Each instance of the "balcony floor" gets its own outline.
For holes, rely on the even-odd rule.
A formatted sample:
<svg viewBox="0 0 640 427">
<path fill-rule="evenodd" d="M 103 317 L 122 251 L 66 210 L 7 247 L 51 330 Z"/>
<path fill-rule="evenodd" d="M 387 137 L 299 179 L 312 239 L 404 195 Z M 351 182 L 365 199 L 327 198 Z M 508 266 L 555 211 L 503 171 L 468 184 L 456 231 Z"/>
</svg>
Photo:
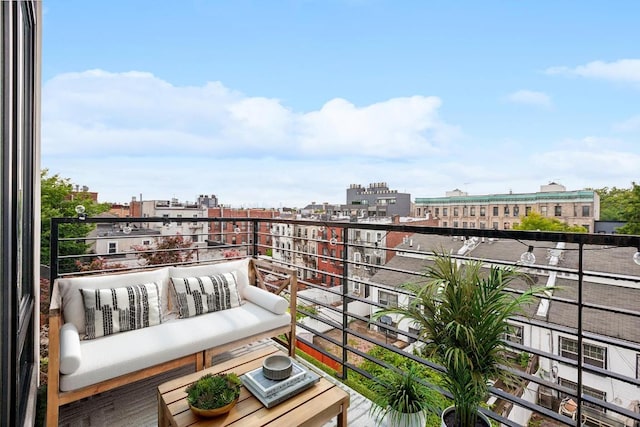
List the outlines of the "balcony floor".
<svg viewBox="0 0 640 427">
<path fill-rule="evenodd" d="M 185 375 L 194 371 L 193 367 L 184 367 L 165 373 L 88 398 L 63 406 L 60 410 L 59 427 L 106 427 L 133 426 L 146 427 L 157 426 L 157 399 L 156 390 L 157 386 L 169 380 Z M 329 381 L 335 382 L 350 393 L 351 401 L 348 410 L 348 425 L 355 427 L 368 427 L 376 425 L 369 415 L 370 401 L 358 393 L 324 374 Z M 214 362 L 221 362 L 253 350 L 264 345 L 272 345 L 272 341 L 265 341 L 242 347 L 217 357 Z M 336 425 L 335 419 L 328 423 L 323 427 L 331 427 Z"/>
</svg>

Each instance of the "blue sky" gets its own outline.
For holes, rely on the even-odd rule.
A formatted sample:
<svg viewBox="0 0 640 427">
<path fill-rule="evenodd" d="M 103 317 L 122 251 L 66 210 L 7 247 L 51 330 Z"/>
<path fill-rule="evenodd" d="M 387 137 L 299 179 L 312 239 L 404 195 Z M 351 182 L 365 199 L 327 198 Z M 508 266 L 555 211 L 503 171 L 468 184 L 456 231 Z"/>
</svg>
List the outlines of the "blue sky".
<svg viewBox="0 0 640 427">
<path fill-rule="evenodd" d="M 107 1 L 45 0 L 43 42 L 42 167 L 100 193 L 100 201 L 125 202 L 142 193 L 143 198 L 193 200 L 199 194 L 217 194 L 221 203 L 249 207 L 301 207 L 311 202 L 343 203 L 348 185 L 385 181 L 390 187 L 417 197 L 441 196 L 456 187 L 472 194 L 539 191 L 539 186 L 555 180 L 571 190 L 617 186 L 627 188 L 640 180 L 640 30 L 637 24 L 640 1 L 515 1 L 259 0 Z"/>
</svg>

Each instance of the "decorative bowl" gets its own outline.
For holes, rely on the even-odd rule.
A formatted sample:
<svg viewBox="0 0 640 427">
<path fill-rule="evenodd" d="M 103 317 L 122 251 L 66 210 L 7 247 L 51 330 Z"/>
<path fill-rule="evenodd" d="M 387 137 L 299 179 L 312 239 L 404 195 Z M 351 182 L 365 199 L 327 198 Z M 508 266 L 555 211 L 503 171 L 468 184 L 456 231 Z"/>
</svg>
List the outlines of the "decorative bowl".
<svg viewBox="0 0 640 427">
<path fill-rule="evenodd" d="M 190 405 L 189 406 L 192 412 L 199 416 L 204 417 L 213 417 L 221 415 L 229 412 L 237 403 L 239 399 L 235 399 L 235 400 L 224 406 L 218 408 L 212 409 L 201 409 L 194 406 Z"/>
<path fill-rule="evenodd" d="M 281 355 L 271 355 L 266 358 L 263 362 L 263 373 L 266 378 L 273 380 L 281 380 L 285 379 L 289 377 L 292 371 L 292 363 L 291 359 L 287 356 Z"/>
</svg>

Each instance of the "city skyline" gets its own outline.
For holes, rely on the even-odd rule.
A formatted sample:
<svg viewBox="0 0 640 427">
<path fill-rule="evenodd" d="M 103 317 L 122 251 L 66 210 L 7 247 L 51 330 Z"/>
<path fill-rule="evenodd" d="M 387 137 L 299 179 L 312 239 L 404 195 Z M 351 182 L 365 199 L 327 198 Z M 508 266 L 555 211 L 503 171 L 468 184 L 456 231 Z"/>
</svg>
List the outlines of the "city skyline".
<svg viewBox="0 0 640 427">
<path fill-rule="evenodd" d="M 342 203 L 347 186 L 386 180 L 390 188 L 419 197 L 438 197 L 455 188 L 475 194 L 529 193 L 554 180 L 570 190 L 609 187 L 629 188 L 638 178 L 640 155 L 637 140 L 640 133 L 640 65 L 636 45 L 638 4 L 629 0 L 610 5 L 588 2 L 579 6 L 545 3 L 465 2 L 453 5 L 375 0 L 292 0 L 270 4 L 254 1 L 230 2 L 92 2 L 51 0 L 44 3 L 42 123 L 42 167 L 100 194 L 101 202 L 128 202 L 132 198 L 193 200 L 198 194 L 216 194 L 222 204 L 238 207 L 302 207 L 311 202 Z"/>
</svg>

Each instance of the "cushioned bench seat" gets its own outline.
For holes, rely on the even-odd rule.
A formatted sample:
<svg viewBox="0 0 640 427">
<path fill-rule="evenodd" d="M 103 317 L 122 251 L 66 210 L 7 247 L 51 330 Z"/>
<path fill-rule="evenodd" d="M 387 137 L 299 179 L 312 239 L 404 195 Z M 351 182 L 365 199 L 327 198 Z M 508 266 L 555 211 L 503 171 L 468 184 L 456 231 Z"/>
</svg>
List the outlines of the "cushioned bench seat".
<svg viewBox="0 0 640 427">
<path fill-rule="evenodd" d="M 286 313 L 275 316 L 269 311 L 247 300 L 243 306 L 222 311 L 184 319 L 175 319 L 159 325 L 80 342 L 82 361 L 79 368 L 75 372 L 60 376 L 60 390 L 65 391 L 74 390 L 112 378 L 171 360 L 206 349 L 233 342 L 240 336 L 244 337 L 254 335 L 263 331 L 289 325 L 291 321 L 290 315 Z M 114 349 L 127 349 L 120 351 Z"/>
</svg>

